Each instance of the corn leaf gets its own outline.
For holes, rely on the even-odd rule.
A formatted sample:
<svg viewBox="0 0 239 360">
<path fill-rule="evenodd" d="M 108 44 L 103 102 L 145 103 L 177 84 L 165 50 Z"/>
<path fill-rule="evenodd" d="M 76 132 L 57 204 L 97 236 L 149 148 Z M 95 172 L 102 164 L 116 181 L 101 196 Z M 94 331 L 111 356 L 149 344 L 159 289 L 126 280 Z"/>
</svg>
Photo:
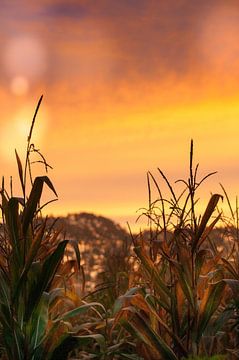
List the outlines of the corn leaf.
<svg viewBox="0 0 239 360">
<path fill-rule="evenodd" d="M 233 295 L 233 300 L 237 300 L 238 302 L 239 298 L 239 280 L 235 279 L 223 279 L 224 282 L 229 286 L 232 291 Z"/>
<path fill-rule="evenodd" d="M 159 358 L 163 357 L 164 359 L 173 360 L 177 360 L 177 357 L 173 351 L 166 343 L 150 326 L 147 322 L 140 314 L 136 312 L 131 318 L 127 320 L 121 319 L 121 323 L 125 328 L 129 332 L 134 336 L 147 345 L 154 351 L 157 353 Z"/>
<path fill-rule="evenodd" d="M 150 310 L 151 314 L 153 314 L 160 324 L 169 335 L 174 341 L 180 349 L 181 353 L 185 356 L 187 355 L 187 352 L 183 345 L 181 341 L 178 337 L 168 326 L 165 322 L 160 316 L 157 310 L 154 306 L 152 299 L 150 295 L 148 295 L 147 297 L 146 295 L 145 301 Z M 142 303 L 142 301 L 139 302 Z"/>
<path fill-rule="evenodd" d="M 24 193 L 25 190 L 23 189 L 25 189 L 23 177 L 23 170 L 20 158 L 19 157 L 16 149 L 15 148 L 15 153 L 17 162 L 18 168 L 19 177 L 23 193 Z"/>
<path fill-rule="evenodd" d="M 155 265 L 149 257 L 143 252 L 141 247 L 139 246 L 134 248 L 134 250 L 136 254 L 140 260 L 146 272 L 148 279 L 153 282 L 153 284 L 159 295 L 161 299 L 161 303 L 165 310 L 169 311 L 170 309 L 169 301 L 172 296 L 171 292 L 170 291 L 161 276 L 158 270 Z"/>
<path fill-rule="evenodd" d="M 205 290 L 203 298 L 199 308 L 199 316 L 196 341 L 199 342 L 200 339 L 207 326 L 207 325 L 211 318 L 213 314 L 217 309 L 220 304 L 225 286 L 225 282 L 224 281 L 220 281 L 216 283 L 211 285 Z"/>
<path fill-rule="evenodd" d="M 77 316 L 81 314 L 83 314 L 90 309 L 94 309 L 94 307 L 100 307 L 105 313 L 105 309 L 103 305 L 97 302 L 90 302 L 92 303 L 85 304 L 78 307 L 64 314 L 60 317 L 55 320 L 54 321 L 54 322 L 63 321 L 69 320 L 69 319 Z"/>
<path fill-rule="evenodd" d="M 6 222 L 8 229 L 12 247 L 13 257 L 13 263 L 14 261 L 19 268 L 20 265 L 20 245 L 19 240 L 20 236 L 19 231 L 19 225 L 18 204 L 18 199 L 13 197 L 7 203 L 7 207 L 8 207 L 7 211 Z"/>
<path fill-rule="evenodd" d="M 41 198 L 44 183 L 51 189 L 56 196 L 57 196 L 57 194 L 55 190 L 53 185 L 50 180 L 47 176 L 43 176 L 39 177 L 36 177 L 33 184 L 28 201 L 27 202 L 23 212 L 23 232 L 25 235 L 29 226 L 32 222 L 39 203 Z"/>
<path fill-rule="evenodd" d="M 30 269 L 33 262 L 36 256 L 41 244 L 45 229 L 45 226 L 46 222 L 44 222 L 40 228 L 38 230 L 33 240 L 26 259 L 24 268 L 20 276 L 20 278 L 17 284 L 16 284 L 14 293 L 13 298 L 13 303 L 17 298 L 22 288 L 25 283 L 29 269 Z"/>
<path fill-rule="evenodd" d="M 202 267 L 205 261 L 206 257 L 208 251 L 206 249 L 202 249 L 204 250 L 201 250 L 196 253 L 195 264 L 195 277 L 196 281 L 197 281 L 200 275 Z"/>
<path fill-rule="evenodd" d="M 115 302 L 114 304 L 113 311 L 113 315 L 114 315 L 120 311 L 125 305 L 125 301 L 126 299 L 130 299 L 132 296 L 133 295 L 137 293 L 140 289 L 139 287 L 134 287 L 127 290 L 127 292 L 123 295 L 118 297 Z"/>
<path fill-rule="evenodd" d="M 29 319 L 34 309 L 38 304 L 43 292 L 47 290 L 51 283 L 54 277 L 58 267 L 63 257 L 66 245 L 69 242 L 65 240 L 59 243 L 57 247 L 51 255 L 47 257 L 43 264 L 41 273 L 39 275 L 36 283 L 31 289 L 29 296 L 28 305 L 26 309 L 25 318 L 26 322 Z"/>
<path fill-rule="evenodd" d="M 227 259 L 223 258 L 222 259 L 222 260 L 224 264 L 224 265 L 227 270 L 233 277 L 235 279 L 239 280 L 239 275 L 235 268 L 233 266 Z"/>
<path fill-rule="evenodd" d="M 47 330 L 47 326 L 49 318 L 48 316 L 49 300 L 49 294 L 45 292 L 43 292 L 41 299 L 30 320 L 30 324 L 28 324 L 29 337 L 31 340 L 31 348 L 34 354 L 35 349 L 40 345 L 44 337 Z"/>
<path fill-rule="evenodd" d="M 182 290 L 186 298 L 191 305 L 191 306 L 193 310 L 195 309 L 195 305 L 192 287 L 191 284 L 191 280 L 188 279 L 188 275 L 184 270 L 183 265 L 178 263 L 174 261 L 175 262 L 171 262 L 173 266 L 173 269 L 177 277 L 180 284 Z"/>
<path fill-rule="evenodd" d="M 217 194 L 213 194 L 210 199 L 206 209 L 203 215 L 200 223 L 194 240 L 192 246 L 192 251 L 194 251 L 202 235 L 205 230 L 209 220 L 210 220 L 211 216 L 213 213 L 221 197 L 222 200 L 223 198 L 221 195 Z"/>
</svg>

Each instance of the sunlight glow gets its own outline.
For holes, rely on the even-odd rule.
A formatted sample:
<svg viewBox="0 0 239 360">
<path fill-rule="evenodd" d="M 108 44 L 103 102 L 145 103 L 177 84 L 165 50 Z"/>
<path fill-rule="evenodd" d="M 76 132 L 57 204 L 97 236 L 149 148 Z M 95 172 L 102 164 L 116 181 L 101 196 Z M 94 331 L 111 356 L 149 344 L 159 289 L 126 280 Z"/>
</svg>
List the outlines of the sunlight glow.
<svg viewBox="0 0 239 360">
<path fill-rule="evenodd" d="M 2 127 L 0 138 L 0 156 L 7 162 L 11 161 L 15 161 L 14 150 L 15 148 L 19 154 L 24 154 L 26 146 L 27 138 L 29 132 L 30 124 L 29 119 L 31 119 L 33 114 L 32 107 L 28 106 L 23 108 L 8 122 Z M 35 127 L 36 130 L 33 135 L 33 141 L 37 146 L 41 145 L 42 139 L 44 135 L 47 121 L 47 113 L 46 109 L 40 109 L 43 110 L 39 112 L 38 120 Z"/>
<path fill-rule="evenodd" d="M 239 11 L 238 7 L 223 5 L 214 6 L 211 12 L 209 12 L 202 23 L 202 27 L 199 32 L 201 40 L 200 44 L 204 57 L 204 61 L 206 61 L 209 66 L 213 66 L 215 70 L 223 70 L 227 72 L 229 68 L 236 67 L 238 66 L 239 45 L 238 41 L 239 31 Z"/>
<path fill-rule="evenodd" d="M 35 81 L 39 79 L 45 72 L 47 63 L 46 58 L 46 51 L 40 40 L 32 36 L 23 35 L 11 39 L 8 42 L 4 52 L 3 53 L 3 63 L 5 67 L 7 73 L 10 78 L 10 88 L 14 95 L 23 95 L 27 93 L 31 84 Z"/>
<path fill-rule="evenodd" d="M 10 85 L 11 89 L 14 94 L 19 96 L 27 93 L 29 89 L 29 83 L 27 79 L 25 77 L 21 76 L 17 76 L 13 78 Z"/>
</svg>

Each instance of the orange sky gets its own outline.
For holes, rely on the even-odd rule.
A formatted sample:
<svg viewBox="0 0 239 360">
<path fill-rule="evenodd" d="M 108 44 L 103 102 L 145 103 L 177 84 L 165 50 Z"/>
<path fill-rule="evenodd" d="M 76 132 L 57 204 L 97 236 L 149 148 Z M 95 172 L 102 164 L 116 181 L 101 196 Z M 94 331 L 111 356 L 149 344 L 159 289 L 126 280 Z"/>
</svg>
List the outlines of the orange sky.
<svg viewBox="0 0 239 360">
<path fill-rule="evenodd" d="M 239 108 L 239 1 L 203 0 L 199 1 L 171 0 L 132 0 L 64 1 L 44 0 L 40 2 L 2 0 L 1 5 L 0 20 L 1 25 L 0 40 L 1 51 L 0 114 L 1 129 L 0 138 L 0 163 L 2 175 L 15 174 L 14 148 L 22 150 L 37 100 L 43 92 L 44 96 L 35 133 L 35 141 L 54 168 L 50 175 L 59 194 L 59 201 L 48 208 L 49 212 L 57 214 L 72 212 L 88 211 L 112 217 L 124 225 L 126 220 L 133 221 L 137 208 L 147 205 L 146 171 L 150 170 L 155 173 L 158 166 L 164 170 L 173 181 L 186 175 L 190 138 L 195 139 L 195 161 L 200 162 L 201 174 L 211 171 L 219 172 L 203 189 L 202 202 L 213 192 L 220 191 L 218 183 L 222 181 L 233 199 L 238 192 L 239 173 L 237 169 L 239 149 L 238 132 Z"/>
</svg>

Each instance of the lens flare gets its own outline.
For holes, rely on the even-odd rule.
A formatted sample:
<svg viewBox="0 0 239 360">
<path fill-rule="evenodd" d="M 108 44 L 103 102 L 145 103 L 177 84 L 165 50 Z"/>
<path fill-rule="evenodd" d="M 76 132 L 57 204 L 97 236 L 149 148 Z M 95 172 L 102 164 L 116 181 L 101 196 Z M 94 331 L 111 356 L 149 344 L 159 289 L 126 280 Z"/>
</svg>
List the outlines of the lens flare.
<svg viewBox="0 0 239 360">
<path fill-rule="evenodd" d="M 17 76 L 13 78 L 10 84 L 10 86 L 11 90 L 14 94 L 19 96 L 24 95 L 28 92 L 29 88 L 29 83 L 27 79 L 25 77 L 21 76 Z"/>
<path fill-rule="evenodd" d="M 19 36 L 8 41 L 5 49 L 3 52 L 3 64 L 10 79 L 10 88 L 14 95 L 23 95 L 27 93 L 29 89 L 31 83 L 36 80 L 43 75 L 46 70 L 47 65 L 46 52 L 45 48 L 39 39 L 37 38 L 24 35 L 25 36 Z"/>
</svg>

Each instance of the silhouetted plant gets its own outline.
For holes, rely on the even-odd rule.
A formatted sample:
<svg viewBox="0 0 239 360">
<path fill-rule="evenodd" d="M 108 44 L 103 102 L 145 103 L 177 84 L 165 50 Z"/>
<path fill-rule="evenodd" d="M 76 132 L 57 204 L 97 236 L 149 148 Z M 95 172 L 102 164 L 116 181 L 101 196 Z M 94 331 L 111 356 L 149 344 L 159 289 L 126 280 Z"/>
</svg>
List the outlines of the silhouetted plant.
<svg viewBox="0 0 239 360">
<path fill-rule="evenodd" d="M 199 187 L 212 173 L 199 180 L 197 179 L 198 165 L 193 169 L 193 143 L 191 143 L 189 174 L 188 181 L 180 180 L 185 187 L 178 197 L 172 186 L 162 171 L 157 169 L 170 190 L 171 198 L 165 199 L 155 178 L 152 174 L 148 172 L 149 207 L 144 212 L 150 223 L 149 239 L 145 239 L 143 232 L 138 236 L 132 236 L 134 250 L 139 262 L 140 283 L 116 301 L 116 323 L 120 322 L 129 333 L 139 340 L 138 350 L 144 359 L 168 359 L 175 360 L 190 355 L 197 355 L 203 352 L 203 343 L 207 329 L 214 320 L 213 316 L 218 309 L 224 294 L 225 283 L 221 255 L 216 246 L 212 247 L 208 241 L 208 236 L 216 224 L 220 220 L 221 214 L 212 217 L 222 195 L 216 194 L 212 195 L 203 215 L 198 217 L 196 213 L 197 200 L 196 195 Z M 152 182 L 158 193 L 156 200 L 152 200 Z"/>
<path fill-rule="evenodd" d="M 9 197 L 3 181 L 1 192 L 1 205 L 2 217 L 0 255 L 0 302 L 1 350 L 3 358 L 14 360 L 66 359 L 69 352 L 94 337 L 89 334 L 80 337 L 81 332 L 75 327 L 74 323 L 78 317 L 93 308 L 100 307 L 104 309 L 99 303 L 87 304 L 76 297 L 69 280 L 73 274 L 81 269 L 78 245 L 67 240 L 59 241 L 60 232 L 47 228 L 47 219 L 43 219 L 41 215 L 41 208 L 47 204 L 41 205 L 41 198 L 44 185 L 49 187 L 52 192 L 57 196 L 55 189 L 48 176 L 32 177 L 30 156 L 33 151 L 38 153 L 41 161 L 47 170 L 49 166 L 42 155 L 31 142 L 32 134 L 37 113 L 42 100 L 42 96 L 38 103 L 33 119 L 27 141 L 26 159 L 24 168 L 16 150 L 16 155 L 19 177 L 22 190 L 22 196 L 13 196 L 12 191 Z M 76 256 L 76 260 L 63 261 L 65 250 L 68 245 L 73 245 Z M 27 185 L 31 187 L 28 195 L 27 191 Z M 95 334 L 96 340 L 102 336 Z"/>
</svg>

